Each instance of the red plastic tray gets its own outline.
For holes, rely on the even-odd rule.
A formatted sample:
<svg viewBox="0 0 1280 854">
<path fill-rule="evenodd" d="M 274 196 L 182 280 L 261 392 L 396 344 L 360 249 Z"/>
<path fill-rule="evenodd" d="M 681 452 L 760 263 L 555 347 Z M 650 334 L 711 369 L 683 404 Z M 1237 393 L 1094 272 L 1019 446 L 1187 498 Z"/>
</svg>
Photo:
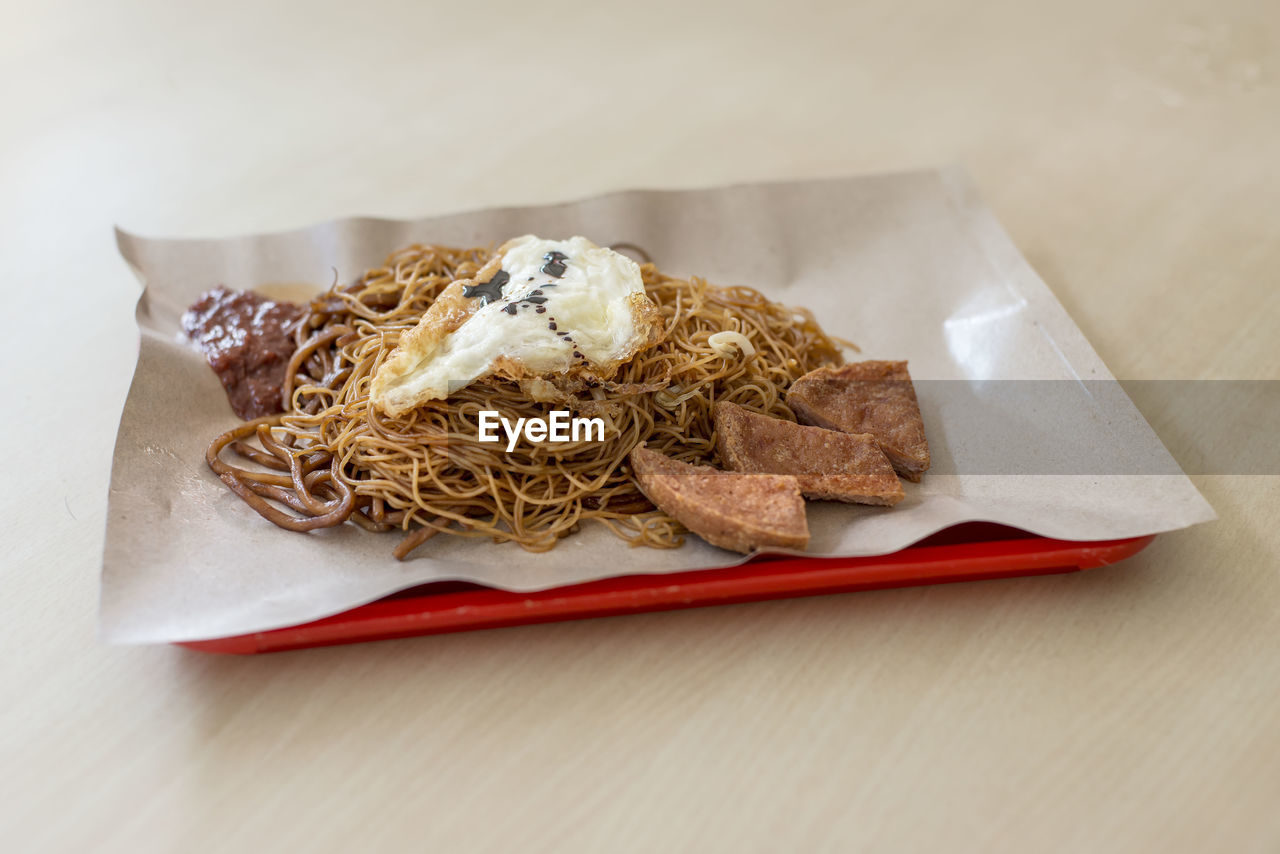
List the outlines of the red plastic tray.
<svg viewBox="0 0 1280 854">
<path fill-rule="evenodd" d="M 945 530 L 911 547 L 892 554 L 858 558 L 761 558 L 733 568 L 690 571 L 675 574 L 625 576 L 529 593 L 510 592 L 459 582 L 444 582 L 421 586 L 343 613 L 298 626 L 219 639 L 186 642 L 179 645 L 203 652 L 249 654 L 546 622 L 884 588 L 1068 572 L 1111 564 L 1137 553 L 1152 541 L 1155 535 L 1117 540 L 1080 542 L 1047 539 L 997 525 L 972 523 Z"/>
</svg>

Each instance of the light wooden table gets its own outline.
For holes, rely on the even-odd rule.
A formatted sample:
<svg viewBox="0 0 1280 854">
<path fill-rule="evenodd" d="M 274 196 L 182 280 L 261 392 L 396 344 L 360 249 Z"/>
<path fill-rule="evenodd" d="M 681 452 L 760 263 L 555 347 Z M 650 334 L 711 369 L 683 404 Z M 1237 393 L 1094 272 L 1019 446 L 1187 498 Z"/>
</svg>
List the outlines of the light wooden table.
<svg viewBox="0 0 1280 854">
<path fill-rule="evenodd" d="M 495 204 L 555 201 L 623 187 L 683 187 L 965 163 L 1014 238 L 1120 378 L 1272 378 L 1280 376 L 1280 12 L 1272 1 L 1205 2 L 939 3 L 633 4 L 619 13 L 602 4 L 290 4 L 6 3 L 0 35 L 0 229 L 9 330 L 0 340 L 4 371 L 4 581 L 0 621 L 0 847 L 36 851 L 470 850 L 587 851 L 1276 851 L 1280 845 L 1280 477 L 1197 477 L 1221 521 L 1167 537 L 1124 566 L 1066 576 L 882 592 L 470 634 L 251 659 L 208 657 L 171 648 L 108 648 L 95 639 L 96 589 L 112 439 L 134 361 L 136 284 L 113 251 L 112 223 L 153 234 L 217 235 L 298 225 L 345 214 L 412 216 Z"/>
</svg>

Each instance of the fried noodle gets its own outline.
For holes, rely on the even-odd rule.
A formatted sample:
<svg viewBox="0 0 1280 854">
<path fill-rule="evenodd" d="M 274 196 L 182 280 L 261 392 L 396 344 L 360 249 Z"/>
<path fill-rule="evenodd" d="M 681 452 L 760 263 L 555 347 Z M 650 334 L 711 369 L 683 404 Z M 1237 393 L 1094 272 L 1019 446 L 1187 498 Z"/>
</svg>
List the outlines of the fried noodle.
<svg viewBox="0 0 1280 854">
<path fill-rule="evenodd" d="M 822 365 L 842 363 L 841 342 L 826 335 L 808 310 L 781 306 L 748 287 L 718 288 L 697 277 L 685 280 L 664 275 L 650 262 L 640 267 L 646 291 L 666 320 L 665 341 L 636 355 L 613 379 L 554 404 L 535 402 L 513 381 L 490 377 L 391 419 L 369 404 L 371 376 L 449 283 L 475 274 L 491 256 L 491 250 L 412 245 L 350 285 L 333 287 L 312 301 L 296 332 L 297 345 L 283 387 L 285 413 L 247 422 L 213 440 L 205 458 L 224 483 L 263 517 L 288 530 L 307 531 L 352 522 L 372 531 L 403 530 L 398 559 L 437 534 L 515 542 L 529 551 L 547 551 L 587 520 L 598 520 L 630 544 L 669 549 L 682 544 L 684 528 L 645 500 L 632 478 L 626 456 L 640 442 L 679 460 L 702 463 L 716 461 L 711 406 L 720 399 L 790 420 L 782 392 L 799 376 Z M 507 454 L 506 443 L 478 442 L 479 411 L 496 410 L 509 419 L 543 417 L 554 407 L 605 419 L 605 441 L 523 444 Z M 755 351 L 747 357 L 735 334 L 708 341 L 722 331 L 745 336 Z"/>
</svg>

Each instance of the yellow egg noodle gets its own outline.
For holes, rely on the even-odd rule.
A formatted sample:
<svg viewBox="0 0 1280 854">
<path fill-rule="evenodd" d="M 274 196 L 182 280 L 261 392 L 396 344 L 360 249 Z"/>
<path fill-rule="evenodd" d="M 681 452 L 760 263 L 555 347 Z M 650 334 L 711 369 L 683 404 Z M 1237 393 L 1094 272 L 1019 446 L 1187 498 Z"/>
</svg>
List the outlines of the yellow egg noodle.
<svg viewBox="0 0 1280 854">
<path fill-rule="evenodd" d="M 716 287 L 697 277 L 686 280 L 664 275 L 650 262 L 639 267 L 644 291 L 660 311 L 662 339 L 633 355 L 608 381 L 565 383 L 532 395 L 528 383 L 491 375 L 391 418 L 369 402 L 373 376 L 451 283 L 474 278 L 495 255 L 492 249 L 413 245 L 394 254 L 350 285 L 335 285 L 312 301 L 296 332 L 297 345 L 284 380 L 286 412 L 249 421 L 214 439 L 206 459 L 225 484 L 264 517 L 289 530 L 306 531 L 351 522 L 369 530 L 404 532 L 395 553 L 400 559 L 438 533 L 513 542 L 531 551 L 546 551 L 589 519 L 600 521 L 632 545 L 668 548 L 682 544 L 683 527 L 648 503 L 635 484 L 626 456 L 638 443 L 689 463 L 718 463 L 711 407 L 723 399 L 754 411 L 792 419 L 782 394 L 795 379 L 819 366 L 842 363 L 841 342 L 827 336 L 807 309 L 780 306 L 749 287 Z M 553 407 L 605 420 L 605 441 L 521 444 L 508 453 L 505 444 L 478 441 L 480 412 L 496 411 L 509 418 L 544 418 Z"/>
</svg>

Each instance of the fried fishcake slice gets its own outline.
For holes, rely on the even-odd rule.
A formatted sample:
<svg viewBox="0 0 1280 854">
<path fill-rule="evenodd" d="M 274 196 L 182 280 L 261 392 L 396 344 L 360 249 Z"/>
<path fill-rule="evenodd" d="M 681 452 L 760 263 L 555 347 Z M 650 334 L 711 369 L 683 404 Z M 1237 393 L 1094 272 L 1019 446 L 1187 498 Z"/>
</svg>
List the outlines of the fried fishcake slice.
<svg viewBox="0 0 1280 854">
<path fill-rule="evenodd" d="M 853 434 L 800 424 L 753 412 L 730 402 L 720 401 L 714 407 L 717 447 L 725 464 L 732 470 L 750 473 L 786 474 L 796 476 L 805 498 L 835 500 L 851 503 L 892 506 L 906 496 L 892 465 L 871 434 Z"/>
<path fill-rule="evenodd" d="M 711 466 L 696 466 L 676 460 L 640 445 L 631 451 L 630 462 L 641 491 L 658 507 L 708 542 L 721 548 L 743 553 L 765 548 L 806 549 L 809 539 L 804 501 L 796 478 L 785 475 L 727 473 Z"/>
<path fill-rule="evenodd" d="M 787 391 L 786 402 L 802 423 L 853 434 L 869 433 L 873 436 L 897 472 L 906 479 L 917 482 L 930 465 L 930 455 L 915 390 L 905 361 L 864 361 L 840 366 L 819 368 L 798 378 Z"/>
</svg>

